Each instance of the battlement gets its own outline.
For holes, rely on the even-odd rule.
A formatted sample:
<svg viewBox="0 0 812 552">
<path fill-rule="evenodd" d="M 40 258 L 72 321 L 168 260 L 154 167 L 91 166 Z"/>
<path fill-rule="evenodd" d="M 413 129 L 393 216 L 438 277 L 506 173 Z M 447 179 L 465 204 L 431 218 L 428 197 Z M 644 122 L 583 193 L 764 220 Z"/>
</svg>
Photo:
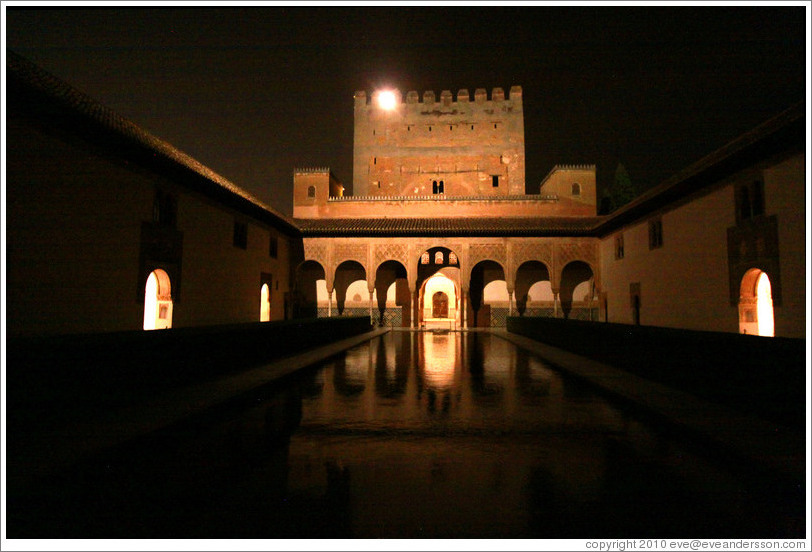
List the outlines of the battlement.
<svg viewBox="0 0 812 552">
<path fill-rule="evenodd" d="M 434 90 L 423 91 L 422 99 L 417 91 L 408 91 L 404 97 L 400 90 L 387 90 L 395 95 L 395 105 L 412 105 L 421 103 L 426 106 L 433 106 L 438 103 L 443 106 L 451 106 L 456 103 L 470 104 L 472 99 L 468 89 L 461 89 L 456 93 L 456 102 L 450 89 L 441 91 L 438 102 Z M 510 88 L 509 94 L 506 98 L 504 89 L 500 87 L 493 88 L 489 100 L 487 90 L 483 88 L 477 88 L 474 93 L 473 104 L 497 103 L 508 101 L 514 104 L 520 104 L 522 100 L 522 86 L 515 85 Z M 378 99 L 383 90 L 374 90 L 370 96 L 363 89 L 355 92 L 354 96 L 356 108 L 367 107 L 378 108 Z"/>
<path fill-rule="evenodd" d="M 312 174 L 319 173 L 330 174 L 331 172 L 330 167 L 302 167 L 298 168 L 293 168 L 293 174 Z"/>
</svg>

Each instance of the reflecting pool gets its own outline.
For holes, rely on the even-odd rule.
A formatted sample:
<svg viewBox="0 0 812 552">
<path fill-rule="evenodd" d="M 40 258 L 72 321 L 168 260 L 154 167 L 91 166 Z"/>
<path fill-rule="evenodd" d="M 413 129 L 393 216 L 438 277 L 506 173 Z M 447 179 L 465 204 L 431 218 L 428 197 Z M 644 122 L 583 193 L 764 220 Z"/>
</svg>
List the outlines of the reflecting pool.
<svg viewBox="0 0 812 552">
<path fill-rule="evenodd" d="M 486 333 L 390 332 L 289 380 L 212 412 L 206 417 L 143 440 L 29 492 L 25 499 L 9 503 L 9 536 L 251 538 L 422 538 L 744 537 L 793 536 L 804 527 L 784 492 L 765 481 L 749 481 L 734 468 L 630 413 L 501 338 Z"/>
</svg>

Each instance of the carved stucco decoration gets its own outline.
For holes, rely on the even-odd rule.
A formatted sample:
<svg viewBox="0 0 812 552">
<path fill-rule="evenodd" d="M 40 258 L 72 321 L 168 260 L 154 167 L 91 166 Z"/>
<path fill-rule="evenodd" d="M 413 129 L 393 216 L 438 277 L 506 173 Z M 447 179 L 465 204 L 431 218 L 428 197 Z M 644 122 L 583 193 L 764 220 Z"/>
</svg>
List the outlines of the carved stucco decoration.
<svg viewBox="0 0 812 552">
<path fill-rule="evenodd" d="M 375 271 L 383 263 L 389 260 L 399 261 L 408 271 L 409 254 L 407 245 L 402 243 L 387 243 L 385 244 L 378 244 L 374 246 L 373 266 Z"/>
<path fill-rule="evenodd" d="M 315 243 L 311 241 L 305 240 L 304 245 L 304 261 L 312 260 L 320 263 L 323 267 L 327 267 L 329 264 L 327 244 L 321 243 Z"/>
<path fill-rule="evenodd" d="M 555 280 L 552 284 L 554 289 L 557 289 L 560 282 L 563 271 L 568 264 L 574 261 L 581 261 L 587 263 L 591 269 L 595 281 L 595 285 L 600 288 L 600 281 L 597 242 L 577 242 L 573 243 L 565 243 L 557 244 L 553 250 L 554 258 L 554 276 Z"/>
<path fill-rule="evenodd" d="M 333 248 L 333 264 L 334 270 L 343 262 L 350 260 L 356 261 L 360 263 L 366 272 L 368 272 L 368 252 L 369 246 L 365 243 L 355 244 L 335 244 Z"/>
<path fill-rule="evenodd" d="M 545 243 L 520 242 L 512 244 L 513 258 L 513 265 L 515 270 L 519 269 L 523 263 L 530 261 L 538 261 L 544 263 L 549 272 L 553 270 L 553 251 L 551 243 Z"/>
<path fill-rule="evenodd" d="M 468 265 L 469 269 L 473 269 L 476 264 L 484 260 L 490 260 L 498 262 L 506 271 L 508 269 L 507 262 L 507 253 L 505 244 L 473 244 L 469 246 L 468 259 Z"/>
</svg>

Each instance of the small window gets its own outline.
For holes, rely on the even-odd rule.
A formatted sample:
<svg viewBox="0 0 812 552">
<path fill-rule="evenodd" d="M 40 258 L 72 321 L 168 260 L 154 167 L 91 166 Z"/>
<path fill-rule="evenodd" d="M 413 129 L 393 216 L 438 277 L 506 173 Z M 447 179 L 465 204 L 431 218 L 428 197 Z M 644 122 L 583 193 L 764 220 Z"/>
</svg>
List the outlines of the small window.
<svg viewBox="0 0 812 552">
<path fill-rule="evenodd" d="M 624 258 L 624 241 L 622 233 L 621 235 L 615 237 L 615 259 L 619 260 Z"/>
<path fill-rule="evenodd" d="M 276 235 L 271 235 L 269 245 L 269 256 L 272 258 L 277 258 L 278 254 L 278 239 Z"/>
<path fill-rule="evenodd" d="M 572 186 L 571 191 L 571 195 L 574 196 L 580 196 L 581 194 L 581 187 L 579 183 L 573 183 Z"/>
<path fill-rule="evenodd" d="M 749 189 L 745 186 L 740 189 L 740 219 L 745 220 L 749 219 L 751 215 L 751 204 L 749 196 Z"/>
<path fill-rule="evenodd" d="M 429 133 L 430 132 L 432 131 L 432 127 L 430 125 L 428 128 Z"/>
<path fill-rule="evenodd" d="M 471 130 L 474 130 L 474 125 L 471 125 Z"/>
<path fill-rule="evenodd" d="M 453 265 L 457 265 L 458 264 L 458 260 L 456 255 L 454 252 L 450 252 L 449 255 L 449 261 L 448 259 L 449 264 Z"/>
<path fill-rule="evenodd" d="M 449 130 L 452 131 L 453 131 L 453 125 L 449 125 Z"/>
<path fill-rule="evenodd" d="M 438 251 L 435 253 L 434 260 L 434 264 L 443 264 L 444 260 L 442 251 Z"/>
<path fill-rule="evenodd" d="M 177 208 L 177 201 L 174 195 L 158 190 L 155 195 L 153 206 L 153 222 L 157 224 L 174 228 L 176 226 Z"/>
<path fill-rule="evenodd" d="M 764 200 L 764 185 L 762 181 L 754 181 L 753 184 L 752 211 L 752 215 L 755 216 L 763 215 L 765 213 Z"/>
<path fill-rule="evenodd" d="M 407 131 L 410 131 L 411 130 L 411 126 L 407 126 Z"/>
<path fill-rule="evenodd" d="M 233 246 L 242 249 L 247 249 L 247 224 L 237 221 L 234 222 L 233 237 Z"/>
<path fill-rule="evenodd" d="M 381 188 L 381 184 L 380 181 L 374 181 L 373 184 L 379 189 Z"/>
<path fill-rule="evenodd" d="M 494 127 L 494 129 L 497 129 L 497 125 L 498 126 L 495 122 Z"/>
<path fill-rule="evenodd" d="M 315 198 L 316 193 L 316 189 L 315 186 L 309 186 L 307 192 L 307 197 L 310 198 Z"/>
<path fill-rule="evenodd" d="M 492 187 L 496 188 L 497 187 L 499 186 L 499 176 L 497 175 L 492 175 Z"/>
<path fill-rule="evenodd" d="M 439 192 L 439 188 L 438 183 L 435 179 L 435 181 L 432 181 L 432 193 L 434 194 L 438 194 Z"/>
<path fill-rule="evenodd" d="M 649 249 L 661 248 L 663 244 L 662 227 L 662 220 L 659 218 L 649 222 Z"/>
<path fill-rule="evenodd" d="M 425 265 L 429 264 L 430 258 L 430 256 L 428 252 L 424 252 L 421 256 L 420 263 L 424 265 Z"/>
<path fill-rule="evenodd" d="M 373 164 L 376 165 L 377 163 L 377 157 L 373 157 Z"/>
<path fill-rule="evenodd" d="M 438 185 L 438 193 L 440 194 L 444 194 L 444 181 L 440 181 Z"/>
</svg>

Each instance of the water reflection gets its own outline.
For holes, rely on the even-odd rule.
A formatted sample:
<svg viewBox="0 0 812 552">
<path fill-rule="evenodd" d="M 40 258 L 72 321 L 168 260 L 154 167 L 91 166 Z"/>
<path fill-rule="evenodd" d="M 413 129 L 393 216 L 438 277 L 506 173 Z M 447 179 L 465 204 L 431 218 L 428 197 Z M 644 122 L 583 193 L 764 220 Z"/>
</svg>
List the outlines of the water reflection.
<svg viewBox="0 0 812 552">
<path fill-rule="evenodd" d="M 770 483 L 746 481 L 720 467 L 718 462 L 692 453 L 666 433 L 630 415 L 498 337 L 476 333 L 391 332 L 327 362 L 287 384 L 259 392 L 231 410 L 212 413 L 211 418 L 158 435 L 147 443 L 138 443 L 47 484 L 10 507 L 10 537 L 269 538 L 391 538 L 448 537 L 463 538 L 760 537 L 803 535 L 803 498 L 777 491 Z"/>
</svg>

